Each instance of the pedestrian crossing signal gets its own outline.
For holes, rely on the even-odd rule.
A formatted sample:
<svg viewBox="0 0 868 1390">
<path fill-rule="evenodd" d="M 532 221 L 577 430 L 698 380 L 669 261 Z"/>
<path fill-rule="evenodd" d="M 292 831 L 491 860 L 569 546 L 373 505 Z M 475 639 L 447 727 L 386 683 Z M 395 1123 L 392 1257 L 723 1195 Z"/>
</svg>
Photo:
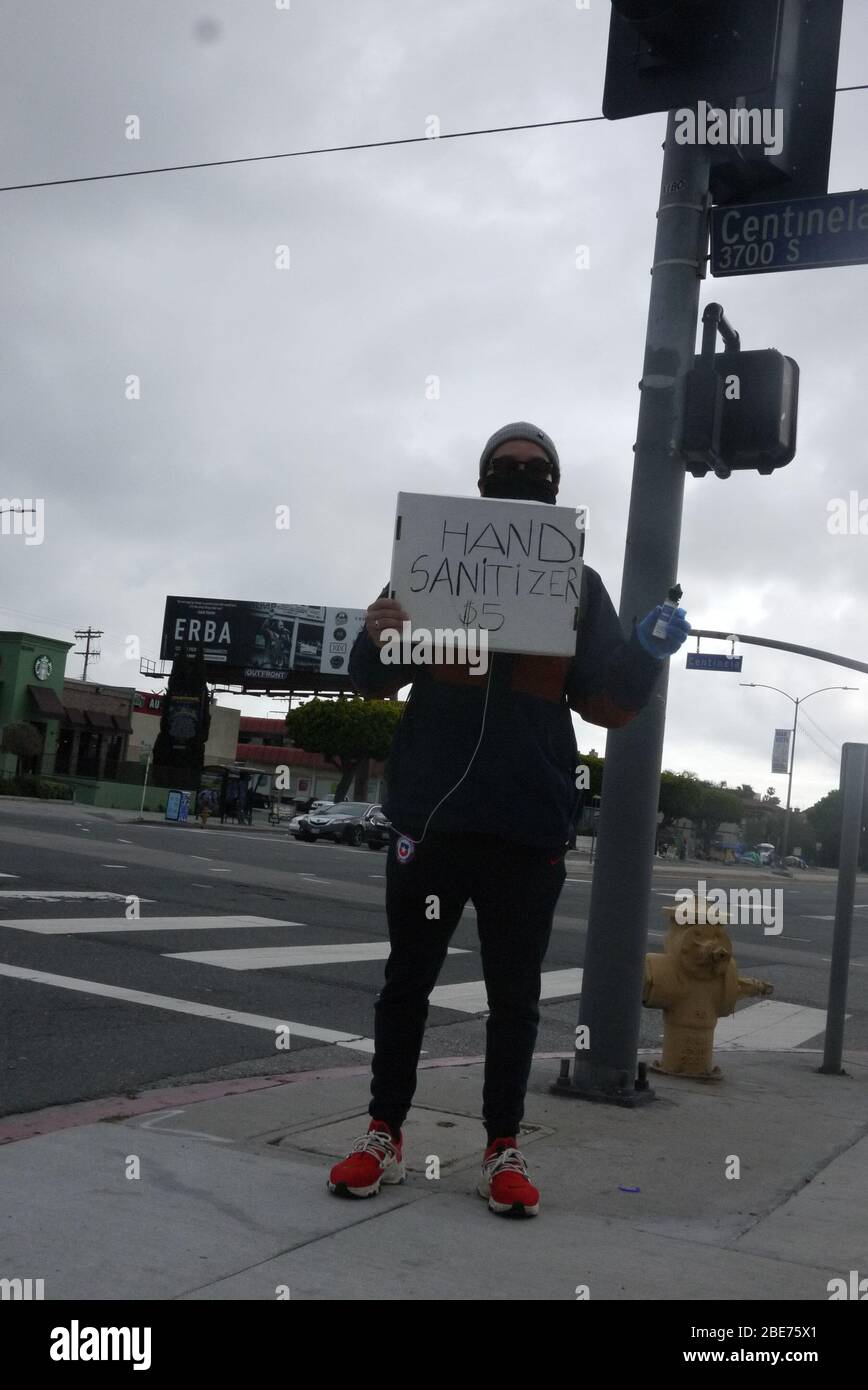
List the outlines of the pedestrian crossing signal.
<svg viewBox="0 0 868 1390">
<path fill-rule="evenodd" d="M 755 351 L 728 351 L 709 357 L 696 356 L 694 369 L 687 376 L 681 452 L 688 471 L 698 478 L 713 470 L 718 477 L 727 478 L 735 470 L 754 470 L 766 476 L 793 460 L 796 450 L 800 367 L 793 359 L 774 349 Z"/>
</svg>

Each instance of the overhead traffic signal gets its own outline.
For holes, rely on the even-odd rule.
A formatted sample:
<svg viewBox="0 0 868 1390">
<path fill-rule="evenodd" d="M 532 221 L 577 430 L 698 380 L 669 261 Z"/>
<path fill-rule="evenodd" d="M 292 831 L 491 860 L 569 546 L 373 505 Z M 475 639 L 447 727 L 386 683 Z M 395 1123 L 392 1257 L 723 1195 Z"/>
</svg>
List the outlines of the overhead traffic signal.
<svg viewBox="0 0 868 1390">
<path fill-rule="evenodd" d="M 697 109 L 701 103 L 725 112 L 757 113 L 749 134 L 711 149 L 711 192 L 716 203 L 810 196 L 827 191 L 843 0 L 613 0 L 603 104 L 603 115 L 612 120 L 658 111 Z"/>
<path fill-rule="evenodd" d="M 602 113 L 610 120 L 695 105 L 703 99 L 730 106 L 737 97 L 763 92 L 774 78 L 777 63 L 780 21 L 785 0 L 613 0 Z"/>
</svg>

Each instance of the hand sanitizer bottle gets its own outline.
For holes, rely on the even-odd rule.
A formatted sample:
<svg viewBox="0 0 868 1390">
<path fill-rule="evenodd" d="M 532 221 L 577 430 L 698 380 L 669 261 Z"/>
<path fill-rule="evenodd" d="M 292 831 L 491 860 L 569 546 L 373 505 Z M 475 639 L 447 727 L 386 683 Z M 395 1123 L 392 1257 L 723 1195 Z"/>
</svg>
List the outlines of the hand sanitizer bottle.
<svg viewBox="0 0 868 1390">
<path fill-rule="evenodd" d="M 662 606 L 659 617 L 652 630 L 652 637 L 660 639 L 664 639 L 667 635 L 668 625 L 680 601 L 683 592 L 680 586 L 677 584 L 668 591 L 667 600 Z"/>
</svg>

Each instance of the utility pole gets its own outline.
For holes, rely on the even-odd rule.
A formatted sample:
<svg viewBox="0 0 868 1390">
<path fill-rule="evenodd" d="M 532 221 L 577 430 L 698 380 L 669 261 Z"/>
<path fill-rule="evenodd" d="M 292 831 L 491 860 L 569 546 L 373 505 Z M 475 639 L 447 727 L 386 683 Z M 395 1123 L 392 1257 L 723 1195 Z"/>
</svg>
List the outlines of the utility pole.
<svg viewBox="0 0 868 1390">
<path fill-rule="evenodd" d="M 708 246 L 710 159 L 707 146 L 678 143 L 675 138 L 675 113 L 669 112 L 657 223 L 639 417 L 619 616 L 626 632 L 665 596 L 676 582 L 685 473 L 679 442 L 686 372 L 694 367 L 700 292 Z M 654 1096 L 648 1089 L 635 1089 L 648 908 L 651 886 L 669 666 L 664 660 L 650 703 L 629 725 L 608 735 L 588 927 L 579 1023 L 588 1027 L 589 1048 L 576 1053 L 572 1080 L 561 1077 L 555 1089 L 623 1105 L 633 1105 Z"/>
<path fill-rule="evenodd" d="M 73 654 L 84 656 L 82 680 L 87 681 L 88 665 L 91 659 L 95 660 L 99 659 L 100 653 L 99 649 L 90 650 L 92 641 L 103 636 L 103 632 L 89 627 L 85 630 L 77 630 L 74 635 L 76 640 L 86 640 L 85 651 L 77 651 Z"/>
</svg>

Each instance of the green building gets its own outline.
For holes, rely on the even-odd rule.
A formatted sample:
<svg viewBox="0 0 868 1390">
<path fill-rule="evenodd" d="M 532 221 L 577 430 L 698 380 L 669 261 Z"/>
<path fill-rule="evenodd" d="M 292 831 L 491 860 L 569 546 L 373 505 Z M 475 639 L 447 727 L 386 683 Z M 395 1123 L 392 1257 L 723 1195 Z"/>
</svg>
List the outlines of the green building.
<svg viewBox="0 0 868 1390">
<path fill-rule="evenodd" d="M 60 732 L 64 722 L 63 689 L 66 657 L 73 644 L 24 632 L 0 631 L 0 731 L 8 724 L 23 722 L 34 724 L 42 737 L 42 753 L 38 757 L 20 760 L 19 772 L 48 776 L 54 772 Z M 18 760 L 14 754 L 0 752 L 0 776 L 14 776 Z"/>
</svg>

